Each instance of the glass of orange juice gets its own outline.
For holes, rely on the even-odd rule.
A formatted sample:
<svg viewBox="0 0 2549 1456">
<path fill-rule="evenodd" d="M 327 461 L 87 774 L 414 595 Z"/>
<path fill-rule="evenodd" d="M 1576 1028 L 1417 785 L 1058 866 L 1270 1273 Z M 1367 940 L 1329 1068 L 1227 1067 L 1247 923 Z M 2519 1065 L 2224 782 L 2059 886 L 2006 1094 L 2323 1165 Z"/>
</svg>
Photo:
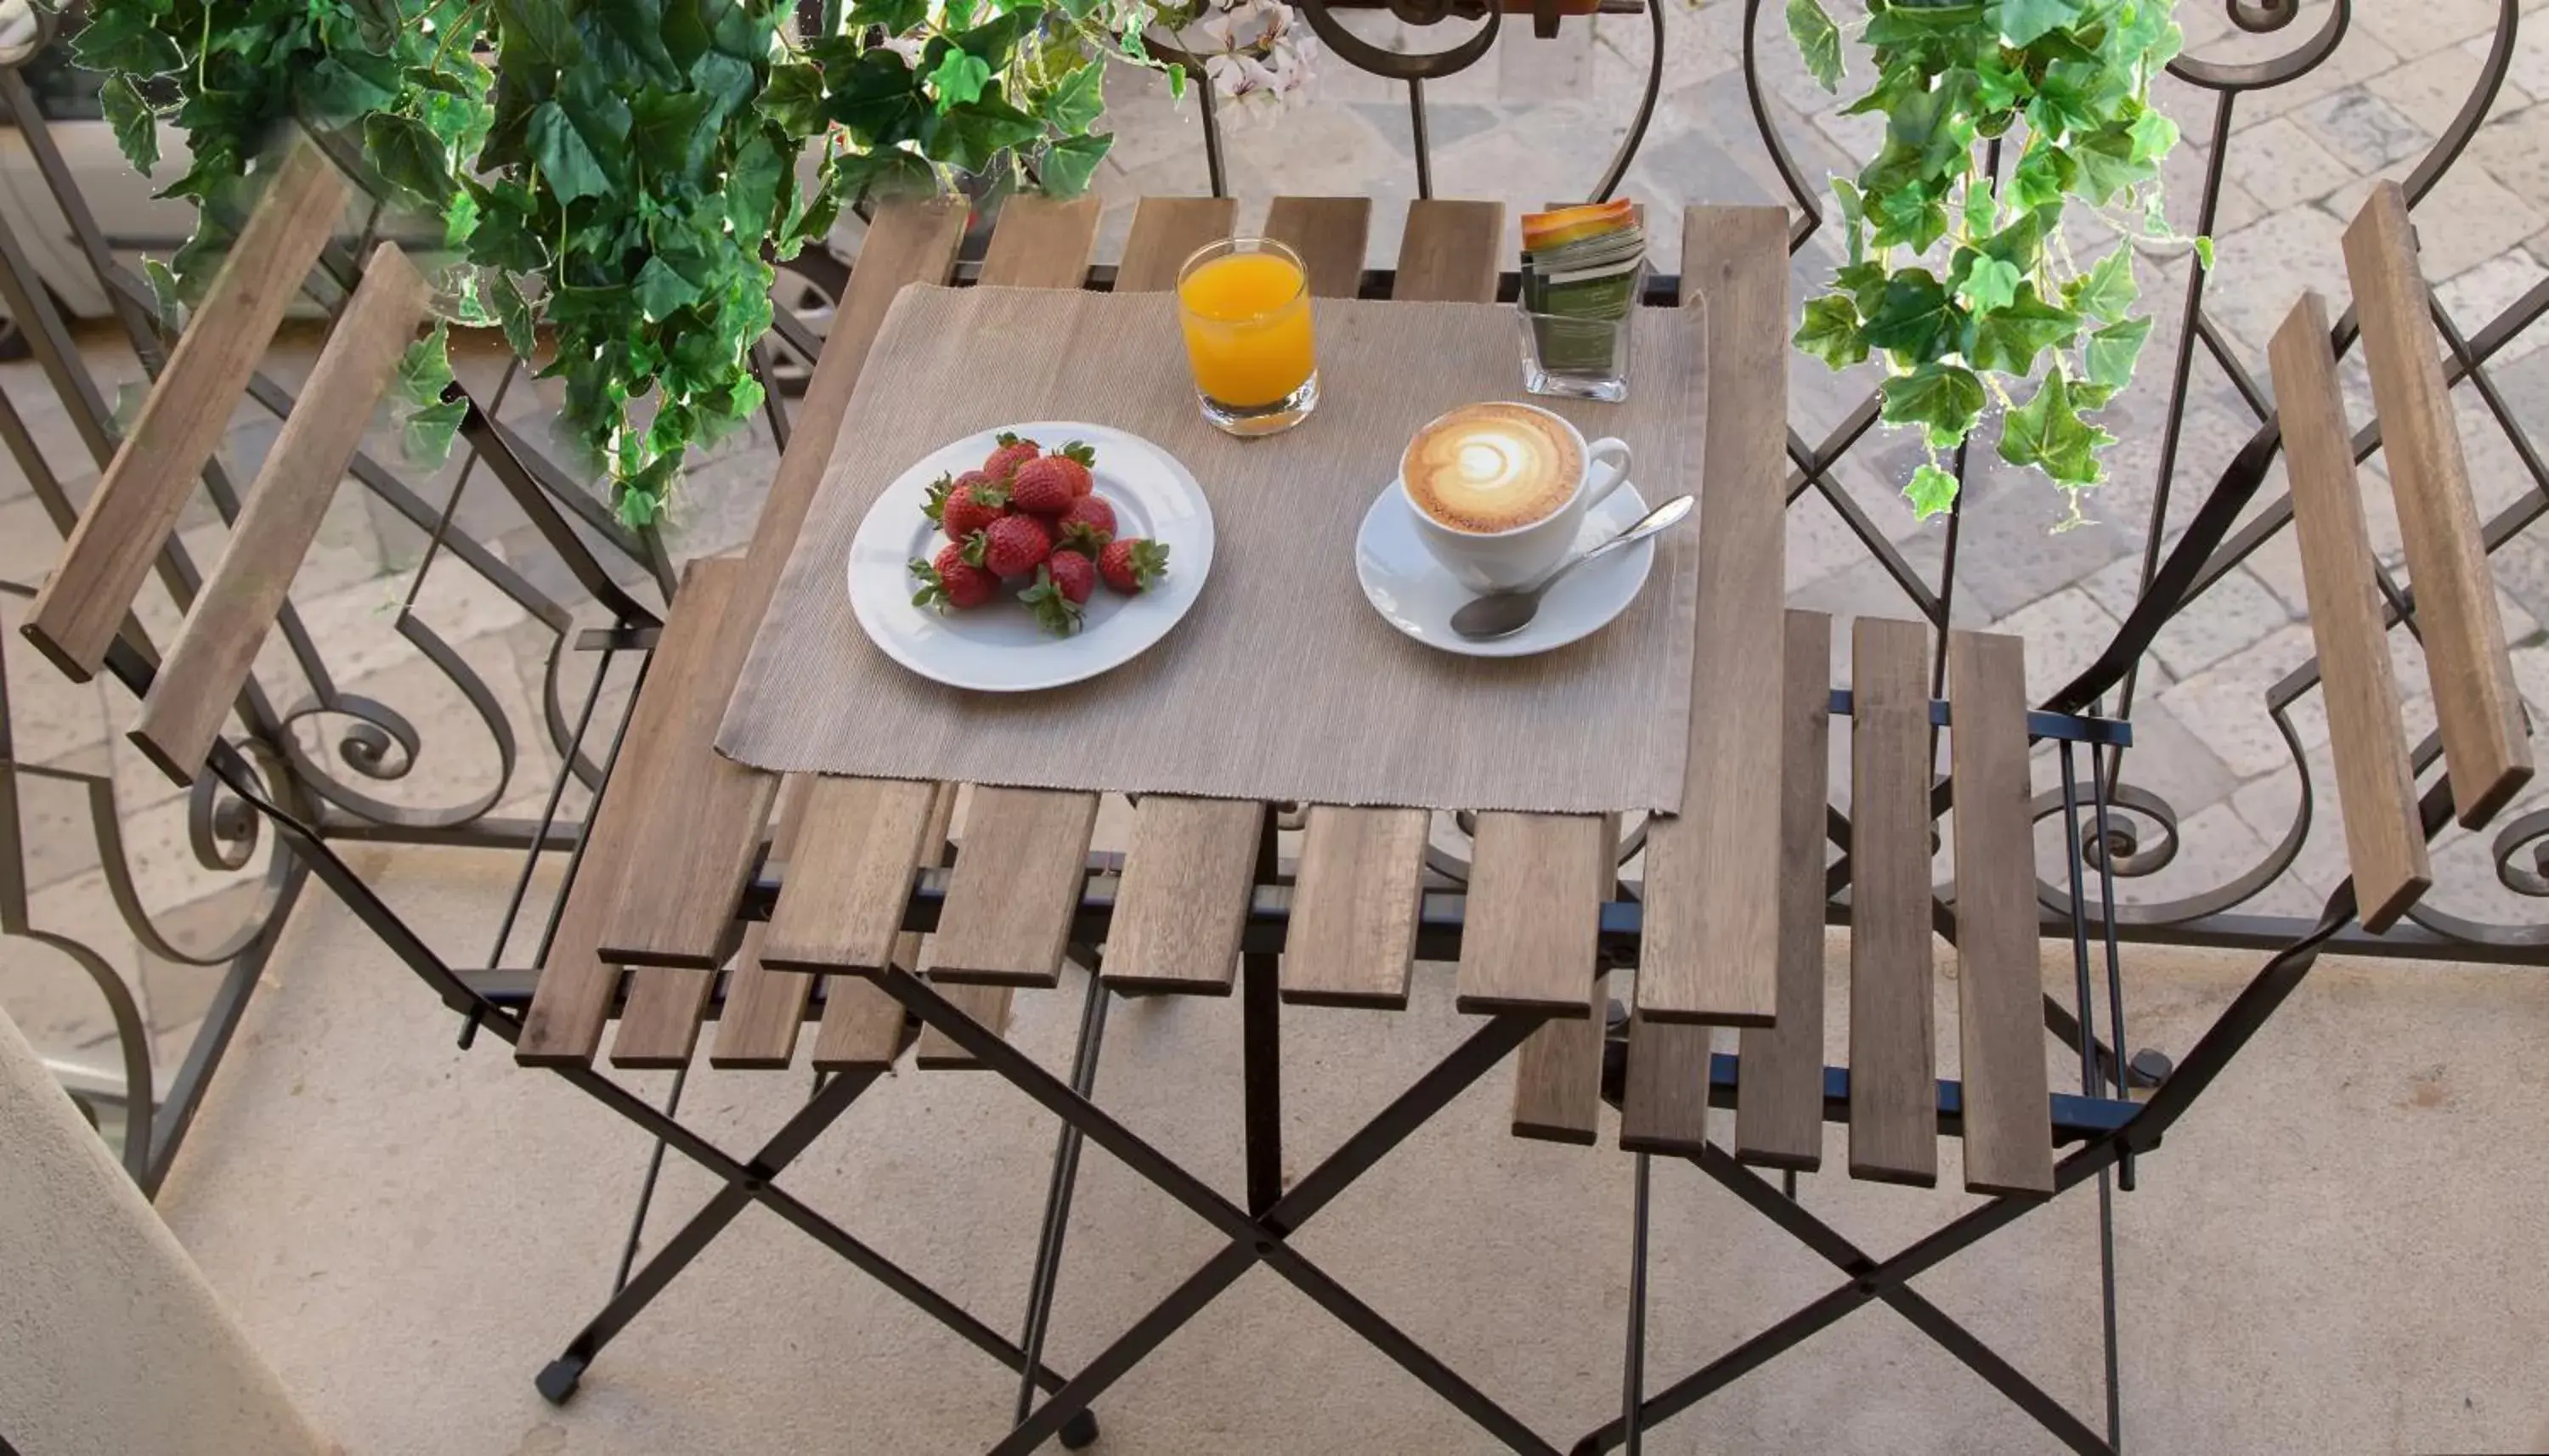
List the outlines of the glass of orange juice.
<svg viewBox="0 0 2549 1456">
<path fill-rule="evenodd" d="M 1304 265 L 1296 253 L 1279 241 L 1259 237 L 1234 237 L 1209 243 L 1190 256 L 1180 271 L 1179 296 L 1182 330 L 1202 413 L 1209 422 L 1229 433 L 1245 436 L 1272 434 L 1296 425 L 1316 408 L 1318 392 L 1311 310 Z"/>
</svg>

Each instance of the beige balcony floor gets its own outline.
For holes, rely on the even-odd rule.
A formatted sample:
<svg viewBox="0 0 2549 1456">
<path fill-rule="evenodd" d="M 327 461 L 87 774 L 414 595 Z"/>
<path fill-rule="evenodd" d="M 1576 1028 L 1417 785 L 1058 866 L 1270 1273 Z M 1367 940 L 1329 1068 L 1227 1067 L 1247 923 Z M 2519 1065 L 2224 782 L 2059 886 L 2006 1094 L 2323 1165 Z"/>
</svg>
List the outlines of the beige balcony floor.
<svg viewBox="0 0 2549 1456">
<path fill-rule="evenodd" d="M 530 1377 L 605 1300 L 647 1154 L 645 1138 L 548 1074 L 516 1068 L 501 1045 L 455 1049 L 455 1021 L 347 915 L 323 898 L 298 915 L 159 1206 L 311 1414 L 353 1454 L 691 1456 L 714 1452 L 952 1453 L 985 1449 L 1004 1427 L 1014 1386 L 997 1366 L 767 1214 L 752 1210 L 599 1359 L 570 1407 L 544 1406 Z M 2536 1333 L 2549 1291 L 2534 1227 L 2549 1164 L 2540 1126 L 2549 981 L 2478 968 L 2324 964 L 2118 1197 L 2124 1432 L 2134 1450 L 2309 1453 L 2537 1449 L 2549 1443 L 2549 1392 Z M 1511 1073 L 1499 1068 L 1304 1230 L 1299 1245 L 1561 1447 L 1617 1408 L 1633 1160 L 1611 1145 L 1579 1149 L 1516 1141 L 1502 1130 Z M 990 1073 L 904 1071 L 881 1082 L 783 1183 L 998 1326 L 1016 1327 L 1055 1125 Z M 1277 1279 L 1253 1272 L 1099 1404 L 1109 1453 L 1472 1452 L 1494 1445 Z M 1871 1307 L 1652 1435 L 1649 1451 L 1981 1453 L 2056 1450 L 2029 1420 L 1889 1311 Z M 1686 1165 L 1655 1164 L 1651 1382 L 1658 1386 L 1833 1287 L 1836 1274 Z M 2086 1187 L 1918 1281 L 1915 1286 L 2091 1421 L 2101 1420 L 2095 1187 Z M 1107 1027 L 1098 1101 L 1235 1196 L 1240 1189 L 1238 1003 L 1165 1000 L 1117 1005 Z M 1219 1246 L 1205 1226 L 1092 1149 L 1074 1210 L 1050 1355 L 1074 1369 Z M 1300 1173 L 1463 1034 L 1444 965 L 1420 965 L 1409 1012 L 1286 1011 L 1287 1169 Z M 511 880 L 497 855 L 365 852 L 359 864 L 447 953 L 482 950 Z M 2257 959 L 2131 952 L 2132 1043 L 2182 1053 Z M 1871 1250 L 1890 1251 L 1973 1200 L 1854 1183 L 1834 1171 L 1803 1180 L 1804 1203 Z M 810 1086 L 802 1072 L 696 1074 L 682 1114 L 740 1148 L 774 1129 Z M 1022 998 L 1014 1040 L 1053 1068 L 1066 1064 L 1080 995 L 1072 982 Z M 673 1156 L 647 1229 L 656 1242 L 708 1195 L 708 1180 Z M 660 1098 L 667 1075 L 630 1079 Z"/>
</svg>

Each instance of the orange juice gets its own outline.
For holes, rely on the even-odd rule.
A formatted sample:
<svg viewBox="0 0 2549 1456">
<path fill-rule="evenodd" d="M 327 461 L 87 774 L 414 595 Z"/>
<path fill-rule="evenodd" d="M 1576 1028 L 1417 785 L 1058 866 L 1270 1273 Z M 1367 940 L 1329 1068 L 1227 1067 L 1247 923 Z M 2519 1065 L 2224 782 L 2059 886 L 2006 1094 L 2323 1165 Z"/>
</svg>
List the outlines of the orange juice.
<svg viewBox="0 0 2549 1456">
<path fill-rule="evenodd" d="M 1268 251 L 1231 251 L 1191 266 L 1179 284 L 1183 333 L 1197 390 L 1213 403 L 1244 409 L 1274 405 L 1300 390 L 1311 378 L 1315 366 L 1310 304 L 1301 270 L 1289 257 Z"/>
</svg>

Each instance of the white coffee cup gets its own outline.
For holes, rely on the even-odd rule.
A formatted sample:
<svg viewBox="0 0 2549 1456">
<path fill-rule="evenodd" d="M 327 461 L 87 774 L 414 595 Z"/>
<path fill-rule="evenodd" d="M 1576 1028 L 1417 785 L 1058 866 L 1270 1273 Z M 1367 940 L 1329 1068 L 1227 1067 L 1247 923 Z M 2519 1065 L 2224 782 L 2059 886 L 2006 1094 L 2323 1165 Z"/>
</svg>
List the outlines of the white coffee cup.
<svg viewBox="0 0 2549 1456">
<path fill-rule="evenodd" d="M 1500 408 L 1529 411 L 1553 423 L 1573 441 L 1580 469 L 1565 501 L 1537 519 L 1499 530 L 1471 530 L 1445 523 L 1432 515 L 1409 489 L 1403 473 L 1394 481 L 1421 542 L 1457 581 L 1474 592 L 1489 592 L 1527 587 L 1565 558 L 1577 537 L 1587 511 L 1626 482 L 1631 458 L 1630 445 L 1615 436 L 1587 442 L 1571 423 L 1555 412 L 1517 402 L 1496 402 Z M 1439 418 L 1418 433 L 1420 437 L 1443 421 Z"/>
</svg>

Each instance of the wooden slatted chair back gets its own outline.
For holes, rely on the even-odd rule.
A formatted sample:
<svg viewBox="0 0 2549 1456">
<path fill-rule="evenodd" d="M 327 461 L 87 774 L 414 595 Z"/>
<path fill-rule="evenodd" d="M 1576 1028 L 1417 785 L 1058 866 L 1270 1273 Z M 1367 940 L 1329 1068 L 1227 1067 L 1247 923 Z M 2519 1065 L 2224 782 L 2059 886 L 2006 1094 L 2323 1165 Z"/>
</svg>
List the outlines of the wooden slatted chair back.
<svg viewBox="0 0 2549 1456">
<path fill-rule="evenodd" d="M 22 628 L 27 639 L 77 682 L 93 679 L 178 518 L 204 465 L 225 436 L 231 416 L 292 300 L 340 220 L 351 191 L 345 179 L 309 138 L 297 136 L 275 168 L 251 214 L 88 501 Z"/>
</svg>

